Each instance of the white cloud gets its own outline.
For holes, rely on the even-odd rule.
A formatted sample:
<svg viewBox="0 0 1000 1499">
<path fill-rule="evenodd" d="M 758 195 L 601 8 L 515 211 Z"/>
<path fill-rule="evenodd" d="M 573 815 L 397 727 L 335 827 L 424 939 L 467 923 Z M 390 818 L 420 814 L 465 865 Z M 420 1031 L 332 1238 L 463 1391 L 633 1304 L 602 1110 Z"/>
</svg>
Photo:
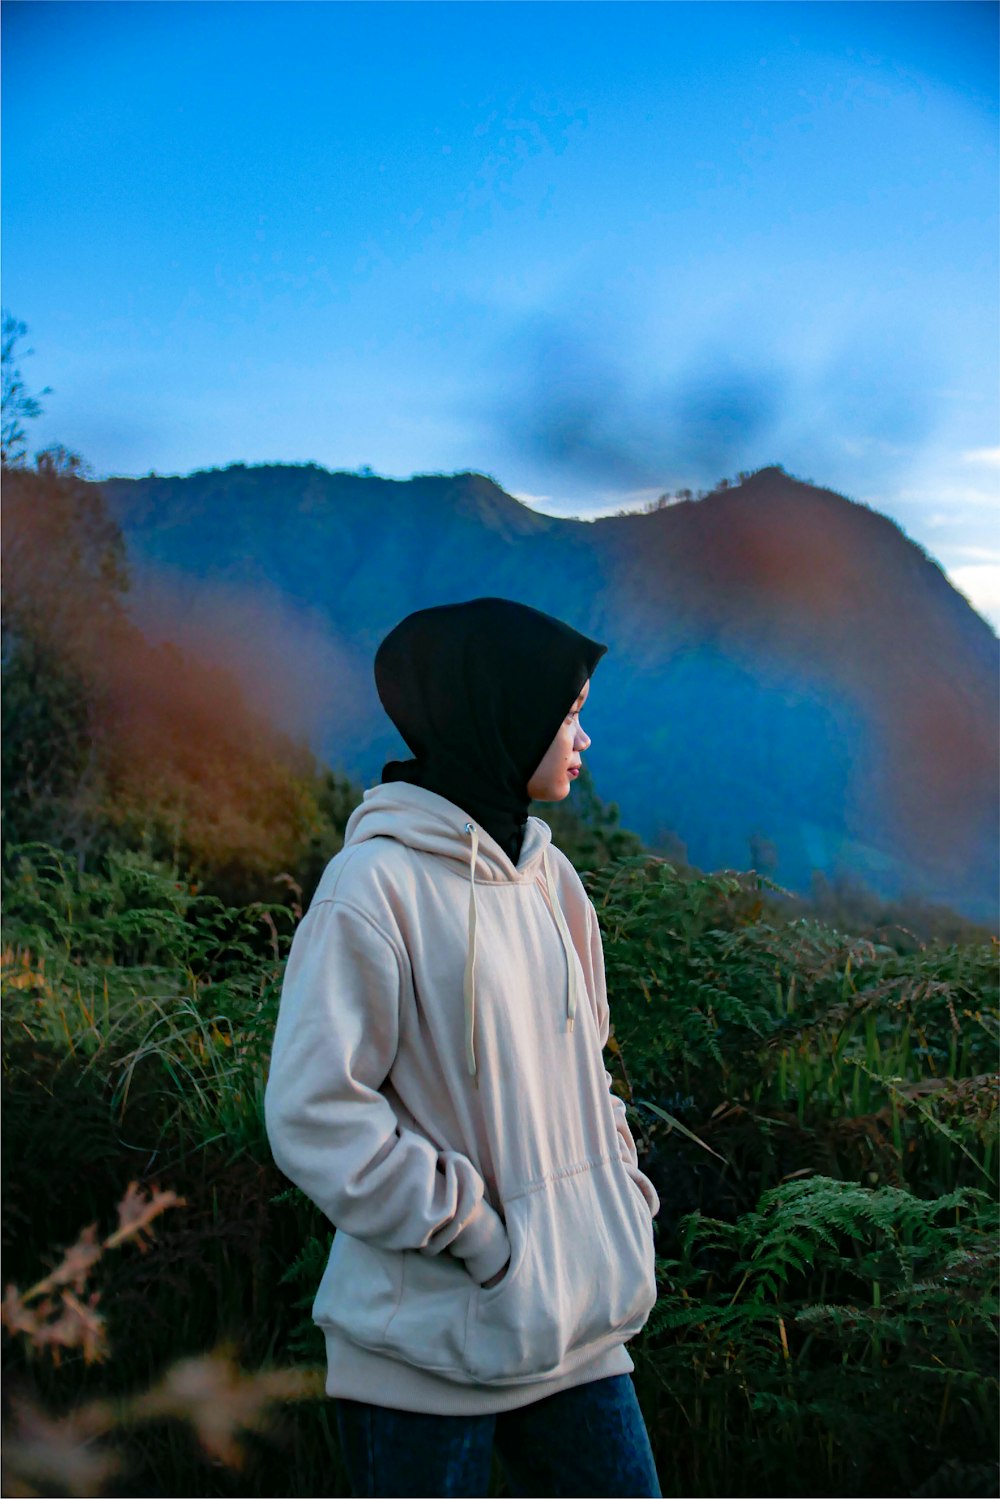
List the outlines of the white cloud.
<svg viewBox="0 0 1000 1499">
<path fill-rule="evenodd" d="M 1000 502 L 1000 484 L 986 489 L 974 484 L 958 485 L 952 483 L 942 483 L 935 486 L 900 488 L 894 496 L 887 495 L 881 503 L 887 514 L 892 512 L 892 505 L 900 503 L 922 505 L 928 504 L 936 506 L 947 505 L 981 508 L 990 507 L 996 508 Z"/>
<path fill-rule="evenodd" d="M 952 545 L 946 549 L 950 556 L 972 558 L 979 562 L 993 563 L 1000 564 L 1000 548 L 996 547 L 971 545 Z"/>
<path fill-rule="evenodd" d="M 947 575 L 956 588 L 966 597 L 977 611 L 993 625 L 994 630 L 1000 632 L 1000 562 L 973 563 L 947 569 Z"/>
<path fill-rule="evenodd" d="M 969 464 L 977 464 L 1000 468 L 1000 447 L 987 447 L 965 451 L 962 455 L 962 462 Z"/>
<path fill-rule="evenodd" d="M 518 491 L 511 491 L 512 498 L 533 509 L 543 508 L 556 503 L 550 496 Z"/>
<path fill-rule="evenodd" d="M 531 508 L 559 518 L 573 518 L 590 521 L 618 514 L 623 511 L 638 511 L 660 498 L 662 490 L 658 488 L 643 488 L 634 490 L 612 491 L 601 491 L 573 498 L 541 495 L 520 491 L 511 491 L 513 497 Z M 672 498 L 665 503 L 680 503 Z"/>
<path fill-rule="evenodd" d="M 866 458 L 872 456 L 894 459 L 908 458 L 913 452 L 913 448 L 877 438 L 864 437 L 859 439 L 842 438 L 840 444 L 844 452 L 851 458 Z"/>
</svg>

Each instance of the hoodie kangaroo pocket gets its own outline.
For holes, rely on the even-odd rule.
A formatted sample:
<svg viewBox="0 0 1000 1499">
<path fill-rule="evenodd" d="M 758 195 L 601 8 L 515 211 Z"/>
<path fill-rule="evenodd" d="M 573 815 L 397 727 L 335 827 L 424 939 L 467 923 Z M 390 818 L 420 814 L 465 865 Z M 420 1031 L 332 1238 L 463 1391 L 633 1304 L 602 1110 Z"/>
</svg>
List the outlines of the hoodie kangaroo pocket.
<svg viewBox="0 0 1000 1499">
<path fill-rule="evenodd" d="M 330 1256 L 313 1304 L 313 1318 L 319 1327 L 335 1329 L 360 1345 L 370 1349 L 382 1347 L 386 1327 L 396 1311 L 402 1290 L 402 1252 L 382 1249 L 339 1231 L 334 1236 Z"/>
<path fill-rule="evenodd" d="M 530 1382 L 548 1377 L 574 1352 L 628 1339 L 643 1326 L 655 1301 L 654 1253 L 651 1217 L 642 1195 L 629 1178 L 621 1161 L 615 1160 L 548 1180 L 543 1186 L 505 1203 L 506 1223 L 512 1247 L 511 1267 L 496 1288 L 474 1292 L 463 1367 L 477 1382 L 496 1384 Z"/>
<path fill-rule="evenodd" d="M 385 1328 L 382 1343 L 384 1349 L 407 1362 L 452 1378 L 461 1370 L 467 1333 L 469 1304 L 477 1287 L 462 1263 L 449 1255 L 426 1256 L 417 1251 L 403 1251 L 402 1256 L 402 1288 L 397 1307 Z"/>
<path fill-rule="evenodd" d="M 411 1250 L 385 1250 L 339 1233 L 334 1237 L 334 1248 L 314 1304 L 313 1317 L 319 1326 L 336 1330 L 356 1345 L 453 1378 L 464 1379 L 462 1364 L 468 1321 L 468 1308 L 476 1286 L 463 1265 L 447 1254 L 430 1257 Z"/>
</svg>

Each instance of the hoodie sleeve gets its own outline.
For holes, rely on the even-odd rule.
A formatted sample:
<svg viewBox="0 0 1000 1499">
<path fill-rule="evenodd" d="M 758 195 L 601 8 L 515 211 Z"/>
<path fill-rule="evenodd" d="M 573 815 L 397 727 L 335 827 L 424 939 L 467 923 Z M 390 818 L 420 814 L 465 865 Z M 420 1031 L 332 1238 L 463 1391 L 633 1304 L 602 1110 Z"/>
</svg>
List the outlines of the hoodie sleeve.
<svg viewBox="0 0 1000 1499">
<path fill-rule="evenodd" d="M 429 1141 L 401 1124 L 380 1090 L 396 1056 L 404 969 L 394 943 L 365 914 L 338 901 L 323 901 L 308 911 L 295 934 L 285 975 L 265 1097 L 266 1129 L 276 1164 L 341 1230 L 381 1248 L 418 1250 L 431 1256 L 447 1251 L 463 1261 L 472 1278 L 482 1283 L 501 1270 L 511 1253 L 504 1223 L 484 1197 L 484 1182 L 471 1161 L 459 1152 L 436 1150 Z"/>
<path fill-rule="evenodd" d="M 603 946 L 596 910 L 588 898 L 589 953 L 591 982 L 602 1049 L 606 1046 L 610 1032 L 610 1014 L 606 988 Z M 638 1167 L 638 1153 L 627 1121 L 625 1103 L 613 1092 L 611 1074 L 604 1070 L 627 1171 L 646 1199 L 652 1216 L 656 1216 L 660 1206 L 658 1195 L 652 1183 Z"/>
</svg>

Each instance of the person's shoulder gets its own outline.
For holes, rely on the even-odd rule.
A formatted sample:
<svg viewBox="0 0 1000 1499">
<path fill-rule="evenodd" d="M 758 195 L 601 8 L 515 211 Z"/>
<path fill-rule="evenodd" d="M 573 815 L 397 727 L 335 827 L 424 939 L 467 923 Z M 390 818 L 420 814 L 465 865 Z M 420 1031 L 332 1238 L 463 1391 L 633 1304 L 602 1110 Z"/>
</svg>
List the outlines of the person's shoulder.
<svg viewBox="0 0 1000 1499">
<path fill-rule="evenodd" d="M 345 846 L 327 864 L 311 903 L 312 907 L 328 901 L 355 905 L 363 910 L 373 906 L 381 907 L 387 896 L 393 896 L 408 878 L 412 863 L 412 852 L 397 840 L 387 837 L 372 837 Z"/>
<path fill-rule="evenodd" d="M 328 862 L 299 928 L 315 938 L 341 940 L 347 930 L 359 934 L 372 931 L 389 943 L 400 958 L 406 946 L 407 912 L 414 904 L 410 851 L 391 838 L 375 837 L 356 843 L 350 843 Z"/>
<path fill-rule="evenodd" d="M 579 873 L 567 855 L 554 844 L 549 843 L 549 860 L 559 888 L 560 896 L 584 903 L 590 904 L 590 899 Z"/>
</svg>

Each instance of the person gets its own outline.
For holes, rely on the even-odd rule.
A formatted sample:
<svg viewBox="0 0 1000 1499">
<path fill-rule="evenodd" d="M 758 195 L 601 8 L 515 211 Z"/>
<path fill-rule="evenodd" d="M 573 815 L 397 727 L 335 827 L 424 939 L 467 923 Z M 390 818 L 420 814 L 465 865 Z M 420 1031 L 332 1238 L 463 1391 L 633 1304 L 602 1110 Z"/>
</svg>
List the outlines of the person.
<svg viewBox="0 0 1000 1499">
<path fill-rule="evenodd" d="M 265 1096 L 266 1125 L 275 1161 L 337 1228 L 312 1313 L 326 1337 L 328 1379 L 353 1492 L 368 1495 L 486 1495 L 495 1447 L 512 1492 L 539 1495 L 659 1495 L 652 1453 L 631 1380 L 627 1341 L 644 1326 L 655 1299 L 653 1218 L 659 1206 L 602 1059 L 610 1022 L 598 919 L 579 877 L 528 803 L 566 798 L 590 742 L 579 719 L 603 646 L 549 615 L 513 601 L 489 598 L 419 610 L 399 623 L 377 650 L 374 676 L 381 701 L 414 757 L 389 763 L 347 823 L 343 849 L 330 862 L 291 943 Z"/>
</svg>

